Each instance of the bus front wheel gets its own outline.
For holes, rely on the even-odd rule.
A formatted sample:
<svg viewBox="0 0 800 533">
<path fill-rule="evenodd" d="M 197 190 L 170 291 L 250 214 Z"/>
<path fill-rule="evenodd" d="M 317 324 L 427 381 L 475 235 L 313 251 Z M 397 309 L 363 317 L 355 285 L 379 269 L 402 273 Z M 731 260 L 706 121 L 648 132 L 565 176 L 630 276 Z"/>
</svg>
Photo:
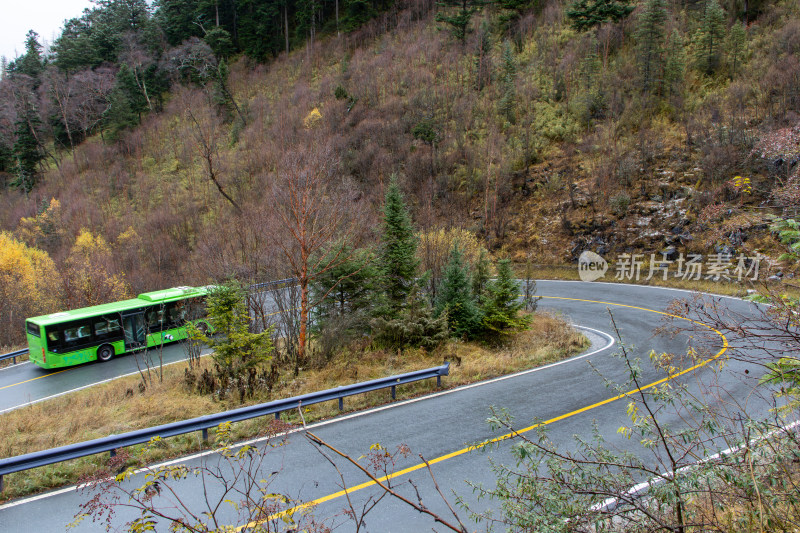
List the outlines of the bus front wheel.
<svg viewBox="0 0 800 533">
<path fill-rule="evenodd" d="M 115 354 L 113 346 L 107 345 L 103 345 L 98 349 L 97 354 L 98 359 L 103 362 L 107 362 L 113 358 Z"/>
</svg>

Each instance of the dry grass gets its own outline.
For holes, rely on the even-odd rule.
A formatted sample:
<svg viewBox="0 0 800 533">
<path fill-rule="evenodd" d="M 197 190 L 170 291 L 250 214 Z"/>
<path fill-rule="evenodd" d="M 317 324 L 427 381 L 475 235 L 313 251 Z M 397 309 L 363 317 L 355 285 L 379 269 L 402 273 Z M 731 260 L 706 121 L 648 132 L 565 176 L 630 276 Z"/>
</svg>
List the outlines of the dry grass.
<svg viewBox="0 0 800 533">
<path fill-rule="evenodd" d="M 155 383 L 143 393 L 139 392 L 139 377 L 123 378 L 79 392 L 9 412 L 0 417 L 0 456 L 8 457 L 222 411 L 240 406 L 236 401 L 219 401 L 190 392 L 184 383 L 185 363 L 165 367 L 164 383 Z M 452 342 L 430 353 L 424 350 L 348 352 L 340 355 L 323 368 L 304 371 L 294 380 L 289 373 L 282 375 L 272 392 L 249 400 L 250 404 L 298 395 L 348 384 L 440 365 L 444 359 L 451 361 L 450 376 L 443 378 L 443 386 L 449 388 L 541 365 L 570 356 L 586 348 L 588 341 L 559 318 L 545 313 L 538 313 L 531 329 L 512 337 L 504 346 L 492 347 L 472 342 Z M 22 496 L 75 482 L 102 467 L 107 467 L 108 454 L 99 455 L 8 475 L 0 501 Z M 165 440 L 148 454 L 147 461 L 158 461 L 201 449 L 200 434 L 188 434 Z M 345 399 L 345 410 L 358 410 L 392 401 L 388 389 Z M 233 438 L 242 439 L 263 434 L 269 430 L 271 420 L 267 417 L 234 424 Z M 433 379 L 397 387 L 397 399 L 403 399 L 431 392 L 437 387 Z M 311 406 L 303 413 L 307 421 L 324 419 L 339 414 L 336 401 Z M 290 423 L 299 421 L 297 413 L 283 413 L 283 419 Z"/>
<path fill-rule="evenodd" d="M 27 346 L 22 346 L 18 345 L 6 346 L 0 345 L 0 354 L 4 354 L 24 348 Z M 0 361 L 0 369 L 13 365 L 14 363 L 13 359 L 8 359 Z M 25 354 L 16 358 L 16 363 L 18 364 L 28 360 L 28 355 L 26 352 Z"/>
</svg>

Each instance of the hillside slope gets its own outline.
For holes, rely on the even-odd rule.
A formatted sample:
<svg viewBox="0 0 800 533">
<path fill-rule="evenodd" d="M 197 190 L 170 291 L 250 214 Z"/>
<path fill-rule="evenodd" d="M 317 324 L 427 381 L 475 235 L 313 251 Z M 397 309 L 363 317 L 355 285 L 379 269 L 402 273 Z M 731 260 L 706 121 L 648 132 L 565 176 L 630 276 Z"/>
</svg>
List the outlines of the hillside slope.
<svg viewBox="0 0 800 533">
<path fill-rule="evenodd" d="M 63 279 L 62 304 L 72 305 L 175 284 L 198 284 L 229 276 L 259 280 L 283 275 L 285 269 L 270 237 L 281 227 L 269 202 L 277 174 L 293 165 L 332 166 L 356 202 L 370 206 L 373 222 L 389 176 L 396 175 L 410 200 L 418 230 L 454 225 L 474 232 L 495 255 L 542 263 L 568 264 L 586 248 L 607 256 L 622 252 L 779 253 L 780 246 L 768 233 L 763 213 L 781 213 L 796 202 L 800 71 L 800 7 L 793 1 L 762 2 L 744 13 L 738 3 L 649 1 L 638 4 L 629 16 L 578 31 L 561 0 L 552 0 L 517 12 L 492 3 L 472 15 L 463 43 L 436 16 L 434 3 L 421 1 L 390 10 L 351 34 L 329 35 L 264 65 L 243 57 L 231 63 L 224 98 L 216 85 L 187 78 L 164 96 L 163 110 L 145 115 L 140 126 L 121 132 L 115 142 L 94 135 L 71 151 L 62 151 L 30 194 L 7 188 L 0 193 L 0 228 L 49 253 Z M 366 242 L 374 237 L 369 220 L 361 233 Z"/>
</svg>

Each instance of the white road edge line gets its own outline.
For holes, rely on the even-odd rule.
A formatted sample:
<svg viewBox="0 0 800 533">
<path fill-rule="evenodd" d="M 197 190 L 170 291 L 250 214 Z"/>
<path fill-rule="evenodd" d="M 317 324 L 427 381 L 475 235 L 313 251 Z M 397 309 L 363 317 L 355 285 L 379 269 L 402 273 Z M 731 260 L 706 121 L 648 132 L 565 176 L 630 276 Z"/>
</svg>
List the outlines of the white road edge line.
<svg viewBox="0 0 800 533">
<path fill-rule="evenodd" d="M 723 456 L 731 455 L 751 446 L 754 443 L 771 438 L 774 435 L 779 432 L 787 433 L 800 425 L 800 419 L 787 425 L 781 426 L 765 434 L 751 440 L 744 444 L 731 447 L 699 460 L 695 463 L 684 466 L 675 471 L 664 472 L 658 477 L 651 478 L 646 481 L 633 486 L 624 492 L 621 497 L 626 496 L 633 496 L 647 488 L 653 486 L 660 484 L 667 478 L 674 478 L 685 471 L 695 468 L 704 463 L 715 461 Z M 596 511 L 601 511 L 618 501 L 619 498 L 612 497 L 592 506 L 589 510 Z"/>
<path fill-rule="evenodd" d="M 618 283 L 603 281 L 598 281 L 586 282 L 578 280 L 535 280 L 538 284 L 539 282 L 552 283 L 566 283 L 589 284 L 596 284 L 609 285 L 617 287 L 639 287 L 672 291 L 683 292 L 693 294 L 697 293 L 707 295 L 714 297 L 725 298 L 757 304 L 757 302 L 751 302 L 743 298 L 715 293 L 686 289 L 648 285 L 642 285 L 631 283 Z"/>
<path fill-rule="evenodd" d="M 298 428 L 268 437 L 262 437 L 241 442 L 233 446 L 236 448 L 290 435 L 299 431 L 316 428 L 351 419 L 442 396 L 465 390 L 499 382 L 581 360 L 606 350 L 614 346 L 616 342 L 612 336 L 602 331 L 592 328 L 571 324 L 575 328 L 593 332 L 607 339 L 608 343 L 604 346 L 584 354 L 543 366 L 492 379 L 455 388 L 415 398 L 341 416 L 311 424 L 304 428 Z M 13 501 L 6 504 L 0 505 L 0 511 L 9 508 L 41 500 L 81 489 L 81 484 L 72 486 L 20 500 Z M 217 450 L 208 450 L 203 452 L 152 465 L 147 468 L 153 469 L 194 460 L 217 453 Z M 147 469 L 139 469 L 133 473 L 137 474 Z"/>
<path fill-rule="evenodd" d="M 26 402 L 26 403 L 0 410 L 0 415 L 15 410 L 65 395 L 119 379 L 139 374 L 141 372 L 137 371 L 99 381 L 53 395 Z M 182 359 L 175 361 L 163 364 L 164 367 L 187 361 L 189 359 Z M 208 353 L 200 355 L 202 357 L 208 355 Z"/>
<path fill-rule="evenodd" d="M 2 368 L 0 368 L 0 372 L 11 369 L 18 368 L 23 365 L 28 364 L 30 364 L 30 361 L 26 360 L 27 361 L 22 361 L 18 363 L 9 365 Z"/>
</svg>

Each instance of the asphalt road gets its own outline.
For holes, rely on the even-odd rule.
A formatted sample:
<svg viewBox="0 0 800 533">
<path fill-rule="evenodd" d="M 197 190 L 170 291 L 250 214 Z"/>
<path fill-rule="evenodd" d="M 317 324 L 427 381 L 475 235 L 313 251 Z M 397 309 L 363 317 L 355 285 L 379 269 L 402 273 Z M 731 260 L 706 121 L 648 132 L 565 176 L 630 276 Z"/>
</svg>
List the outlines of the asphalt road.
<svg viewBox="0 0 800 533">
<path fill-rule="evenodd" d="M 0 369 L 0 413 L 8 411 L 31 403 L 90 386 L 121 376 L 138 372 L 137 364 L 144 369 L 144 358 L 148 357 L 153 365 L 159 365 L 159 350 L 151 349 L 148 353 L 142 352 L 118 356 L 108 362 L 93 362 L 63 369 L 45 370 L 29 362 L 13 365 Z M 181 343 L 165 345 L 162 356 L 164 365 L 186 359 L 186 354 Z"/>
<path fill-rule="evenodd" d="M 405 495 L 417 499 L 412 488 L 405 481 L 412 479 L 427 505 L 446 516 L 447 509 L 438 497 L 418 454 L 430 461 L 440 487 L 453 503 L 456 493 L 476 510 L 497 508 L 493 500 L 477 500 L 467 480 L 491 487 L 495 478 L 489 461 L 508 463 L 510 442 L 505 441 L 489 451 L 467 452 L 469 445 L 503 435 L 504 431 L 493 431 L 486 422 L 493 406 L 507 408 L 520 428 L 527 428 L 536 420 L 547 420 L 552 441 L 569 445 L 574 434 L 588 435 L 595 420 L 610 443 L 625 446 L 636 445 L 617 436 L 616 429 L 626 421 L 624 400 L 609 400 L 617 395 L 605 386 L 603 378 L 624 379 L 627 374 L 620 360 L 611 356 L 615 348 L 607 348 L 537 370 L 345 416 L 311 426 L 312 431 L 342 451 L 357 457 L 366 453 L 371 445 L 378 442 L 390 450 L 403 443 L 414 452 L 396 463 L 395 472 L 410 469 L 394 479 Z M 539 307 L 562 313 L 572 323 L 604 333 L 590 333 L 596 347 L 601 348 L 613 332 L 609 309 L 630 352 L 646 360 L 651 349 L 660 352 L 684 353 L 691 344 L 685 335 L 672 338 L 653 334 L 662 323 L 663 312 L 671 300 L 689 295 L 683 291 L 615 284 L 539 281 L 537 294 L 545 296 Z M 346 503 L 339 474 L 300 434 L 289 435 L 287 445 L 271 449 L 262 468 L 266 476 L 277 471 L 269 491 L 284 494 L 304 502 L 318 502 L 312 513 L 330 525 L 339 525 L 336 531 L 352 531 L 356 528 L 341 514 Z M 0 506 L 0 531 L 62 531 L 88 496 L 69 488 L 45 495 Z M 386 498 L 366 517 L 367 532 L 412 532 L 443 528 L 394 499 Z M 732 397 L 745 402 L 759 368 L 732 361 L 718 379 Z M 366 481 L 362 474 L 345 465 L 340 470 L 356 508 L 378 493 L 373 485 L 351 490 Z M 185 482 L 178 486 L 179 494 L 194 509 L 202 512 L 203 492 L 198 482 Z M 693 383 L 711 373 L 710 366 L 701 367 L 679 378 Z M 649 383 L 663 377 L 645 362 L 642 381 Z M 725 303 L 745 313 L 752 304 L 728 298 Z M 84 521 L 77 531 L 103 531 L 102 525 Z M 117 515 L 116 526 L 137 516 L 123 510 Z M 214 455 L 186 459 L 189 465 L 218 459 Z M 19 385 L 21 393 L 38 382 L 46 382 L 49 377 Z M 723 347 L 723 338 L 718 336 L 710 356 Z M 80 373 L 84 366 L 62 374 Z M 472 523 L 469 530 L 486 527 Z M 157 531 L 166 531 L 166 524 L 161 524 Z M 212 494 L 217 487 L 213 484 L 208 488 Z M 87 369 L 103 365 L 86 365 Z"/>
</svg>

